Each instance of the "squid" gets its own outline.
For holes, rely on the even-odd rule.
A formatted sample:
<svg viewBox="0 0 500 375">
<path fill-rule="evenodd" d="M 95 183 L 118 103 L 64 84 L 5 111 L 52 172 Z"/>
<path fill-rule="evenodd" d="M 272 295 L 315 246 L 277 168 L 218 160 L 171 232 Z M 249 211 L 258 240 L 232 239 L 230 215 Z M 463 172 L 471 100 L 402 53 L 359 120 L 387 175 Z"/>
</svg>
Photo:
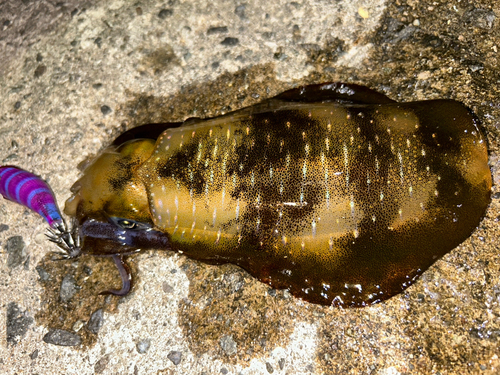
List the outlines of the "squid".
<svg viewBox="0 0 500 375">
<path fill-rule="evenodd" d="M 467 239 L 479 224 L 490 202 L 492 182 L 485 136 L 478 119 L 466 106 L 454 100 L 435 100 L 399 103 L 376 91 L 355 84 L 325 83 L 295 88 L 258 104 L 217 117 L 205 119 L 193 118 L 180 123 L 146 124 L 123 133 L 91 162 L 71 189 L 72 195 L 66 202 L 64 211 L 74 222 L 70 230 L 64 223 L 53 199 L 31 200 L 40 185 L 49 196 L 50 189 L 41 179 L 33 178 L 33 186 L 21 182 L 34 176 L 13 167 L 0 168 L 0 194 L 33 209 L 44 217 L 52 229 L 50 237 L 69 258 L 84 254 L 113 257 L 122 277 L 123 288 L 108 292 L 123 295 L 130 291 L 131 276 L 122 257 L 144 249 L 176 251 L 194 259 L 212 264 L 232 263 L 241 267 L 259 280 L 277 289 L 287 289 L 295 296 L 311 303 L 348 307 L 360 307 L 384 301 L 409 287 L 435 261 Z"/>
</svg>

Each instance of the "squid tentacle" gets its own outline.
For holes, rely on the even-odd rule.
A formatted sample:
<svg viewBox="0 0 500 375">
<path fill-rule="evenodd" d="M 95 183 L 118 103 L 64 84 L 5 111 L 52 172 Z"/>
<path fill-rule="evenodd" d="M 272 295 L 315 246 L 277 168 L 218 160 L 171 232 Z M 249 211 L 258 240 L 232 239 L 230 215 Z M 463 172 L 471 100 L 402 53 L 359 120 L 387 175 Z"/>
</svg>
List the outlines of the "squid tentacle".
<svg viewBox="0 0 500 375">
<path fill-rule="evenodd" d="M 124 260 L 123 256 L 117 255 L 112 255 L 113 259 L 121 277 L 122 285 L 121 289 L 112 289 L 99 293 L 102 295 L 110 294 L 118 296 L 123 296 L 127 295 L 130 291 L 132 284 L 132 276 L 129 267 Z"/>
</svg>

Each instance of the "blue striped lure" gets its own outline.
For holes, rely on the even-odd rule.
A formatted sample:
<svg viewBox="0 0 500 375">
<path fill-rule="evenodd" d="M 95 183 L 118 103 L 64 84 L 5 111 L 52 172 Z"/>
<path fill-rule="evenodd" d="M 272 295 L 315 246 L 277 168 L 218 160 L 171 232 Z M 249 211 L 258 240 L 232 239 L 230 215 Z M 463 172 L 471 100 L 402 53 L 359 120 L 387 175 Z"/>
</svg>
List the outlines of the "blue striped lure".
<svg viewBox="0 0 500 375">
<path fill-rule="evenodd" d="M 53 192 L 49 185 L 40 177 L 17 167 L 11 166 L 0 166 L 0 194 L 6 199 L 17 203 L 29 208 L 40 215 L 50 226 L 48 237 L 51 241 L 55 243 L 63 250 L 66 257 L 72 257 L 77 256 L 80 252 L 73 239 L 73 235 L 68 230 L 65 222 L 61 215 Z"/>
</svg>

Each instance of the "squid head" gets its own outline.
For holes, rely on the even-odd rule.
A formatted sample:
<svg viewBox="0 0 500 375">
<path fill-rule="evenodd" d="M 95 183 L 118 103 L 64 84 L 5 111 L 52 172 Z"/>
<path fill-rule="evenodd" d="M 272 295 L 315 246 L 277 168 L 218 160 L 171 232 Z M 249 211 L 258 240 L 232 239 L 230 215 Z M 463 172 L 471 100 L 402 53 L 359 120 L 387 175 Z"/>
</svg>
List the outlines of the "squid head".
<svg viewBox="0 0 500 375">
<path fill-rule="evenodd" d="M 150 216 L 148 200 L 144 184 L 136 171 L 150 156 L 153 150 L 155 142 L 150 139 L 135 139 L 118 146 L 112 145 L 105 149 L 85 170 L 84 174 L 72 187 L 73 196 L 67 200 L 64 211 L 68 215 L 75 218 L 78 230 L 81 252 L 93 255 L 124 255 L 143 249 L 169 249 L 168 235 L 153 229 L 153 223 Z"/>
</svg>

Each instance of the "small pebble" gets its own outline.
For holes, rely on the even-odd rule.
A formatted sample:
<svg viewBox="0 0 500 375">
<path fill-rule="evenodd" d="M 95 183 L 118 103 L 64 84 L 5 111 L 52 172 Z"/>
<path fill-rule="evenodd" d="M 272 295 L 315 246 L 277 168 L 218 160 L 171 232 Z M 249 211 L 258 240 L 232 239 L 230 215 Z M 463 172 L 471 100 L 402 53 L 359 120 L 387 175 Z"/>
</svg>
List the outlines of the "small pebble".
<svg viewBox="0 0 500 375">
<path fill-rule="evenodd" d="M 245 15 L 246 5 L 242 4 L 244 5 L 240 5 L 235 8 L 235 14 L 242 19 L 246 18 L 245 17 Z"/>
<path fill-rule="evenodd" d="M 280 358 L 280 361 L 279 359 L 278 363 L 280 370 L 283 370 L 284 368 L 285 363 L 285 359 L 284 358 Z"/>
<path fill-rule="evenodd" d="M 210 27 L 207 31 L 207 35 L 211 35 L 215 34 L 226 33 L 228 32 L 228 28 L 225 26 L 221 26 L 223 27 Z"/>
<path fill-rule="evenodd" d="M 69 274 L 66 274 L 63 279 L 61 285 L 59 296 L 60 296 L 60 300 L 65 303 L 70 301 L 73 296 L 75 295 L 78 290 L 78 285 L 77 287 L 76 281 L 73 275 Z"/>
<path fill-rule="evenodd" d="M 37 78 L 41 76 L 45 73 L 47 69 L 45 65 L 40 65 L 35 69 L 34 73 L 34 77 Z"/>
<path fill-rule="evenodd" d="M 94 366 L 94 370 L 95 374 L 100 374 L 104 373 L 109 363 L 110 359 L 110 355 L 108 354 L 99 359 Z"/>
<path fill-rule="evenodd" d="M 14 153 L 15 154 L 11 154 L 7 156 L 7 157 L 2 160 L 2 163 L 4 163 L 8 162 L 12 160 L 18 159 L 18 155 Z"/>
<path fill-rule="evenodd" d="M 70 332 L 60 329 L 52 329 L 43 337 L 43 341 L 50 344 L 61 346 L 76 346 L 81 344 L 81 338 L 78 334 Z"/>
<path fill-rule="evenodd" d="M 173 10 L 171 9 L 163 9 L 158 13 L 158 17 L 162 19 L 165 19 L 173 14 Z"/>
<path fill-rule="evenodd" d="M 106 116 L 107 115 L 112 112 L 112 110 L 109 106 L 105 105 L 103 105 L 102 104 L 101 109 L 102 114 Z"/>
<path fill-rule="evenodd" d="M 236 353 L 237 351 L 237 343 L 236 343 L 231 335 L 224 335 L 220 340 L 220 345 L 221 347 L 227 355 L 232 355 Z"/>
<path fill-rule="evenodd" d="M 274 370 L 272 366 L 269 362 L 266 362 L 266 368 L 267 372 L 271 374 L 274 373 Z"/>
<path fill-rule="evenodd" d="M 85 324 L 85 322 L 79 319 L 73 324 L 72 329 L 74 332 L 78 332 Z"/>
<path fill-rule="evenodd" d="M 13 236 L 7 239 L 5 247 L 8 254 L 7 262 L 7 266 L 12 269 L 20 265 L 25 261 L 27 257 L 26 250 L 26 246 L 22 236 Z"/>
<path fill-rule="evenodd" d="M 172 286 L 165 281 L 162 284 L 162 289 L 164 293 L 168 293 L 169 294 L 173 292 L 174 290 L 173 286 Z"/>
<path fill-rule="evenodd" d="M 82 139 L 83 137 L 83 133 L 79 132 L 75 134 L 71 139 L 69 143 L 71 145 L 75 144 L 76 143 Z"/>
<path fill-rule="evenodd" d="M 38 356 L 38 349 L 36 349 L 29 355 L 32 360 L 36 359 Z"/>
<path fill-rule="evenodd" d="M 10 302 L 7 307 L 6 326 L 6 340 L 8 344 L 16 345 L 20 340 L 26 333 L 30 325 L 33 325 L 34 319 L 28 315 L 26 311 L 21 311 L 20 307 L 14 302 Z"/>
<path fill-rule="evenodd" d="M 147 352 L 150 347 L 151 343 L 151 340 L 149 339 L 139 341 L 136 345 L 136 348 L 138 352 L 138 353 L 143 354 Z"/>
<path fill-rule="evenodd" d="M 171 360 L 174 365 L 178 365 L 181 361 L 182 353 L 179 351 L 171 351 L 167 356 L 168 359 Z"/>
<path fill-rule="evenodd" d="M 36 266 L 35 269 L 38 273 L 40 278 L 40 281 L 47 281 L 50 279 L 50 275 L 44 268 L 40 266 Z"/>
<path fill-rule="evenodd" d="M 97 309 L 91 316 L 87 324 L 87 327 L 92 333 L 97 334 L 103 324 L 103 310 L 101 309 Z"/>
<path fill-rule="evenodd" d="M 221 43 L 221 45 L 228 46 L 234 46 L 240 43 L 238 38 L 230 37 L 226 37 Z"/>
<path fill-rule="evenodd" d="M 476 8 L 473 8 L 465 12 L 462 17 L 466 24 L 469 24 L 476 27 L 486 30 L 490 30 L 493 26 L 495 22 L 496 18 L 495 12 L 493 10 Z"/>
</svg>

